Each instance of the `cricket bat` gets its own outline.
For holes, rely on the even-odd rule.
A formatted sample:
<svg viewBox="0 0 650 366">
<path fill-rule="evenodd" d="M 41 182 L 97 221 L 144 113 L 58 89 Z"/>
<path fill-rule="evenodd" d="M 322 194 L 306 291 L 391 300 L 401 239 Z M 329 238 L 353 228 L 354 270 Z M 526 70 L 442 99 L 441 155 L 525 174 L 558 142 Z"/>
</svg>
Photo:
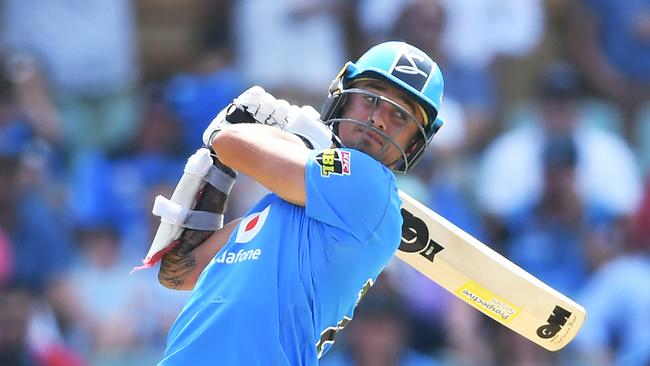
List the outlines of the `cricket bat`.
<svg viewBox="0 0 650 366">
<path fill-rule="evenodd" d="M 400 190 L 399 195 L 403 202 L 401 211 L 404 221 L 402 229 L 402 240 L 396 256 L 453 294 L 491 318 L 548 350 L 556 351 L 564 347 L 575 337 L 585 321 L 586 313 L 583 307 L 536 278 L 501 255 L 405 193 Z"/>
</svg>

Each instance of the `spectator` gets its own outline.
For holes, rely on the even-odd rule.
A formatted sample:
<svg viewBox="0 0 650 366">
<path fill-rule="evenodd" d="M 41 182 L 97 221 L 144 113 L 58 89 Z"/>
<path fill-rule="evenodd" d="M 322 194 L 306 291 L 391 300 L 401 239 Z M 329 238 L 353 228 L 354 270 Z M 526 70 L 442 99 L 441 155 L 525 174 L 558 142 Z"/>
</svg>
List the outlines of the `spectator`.
<svg viewBox="0 0 650 366">
<path fill-rule="evenodd" d="M 61 125 L 58 114 L 48 94 L 44 71 L 32 57 L 20 54 L 9 57 L 4 66 L 7 71 L 11 84 L 7 89 L 7 93 L 15 107 L 10 109 L 10 116 L 22 125 L 26 131 L 23 138 L 28 137 L 34 140 L 38 140 L 53 146 L 60 147 L 62 139 Z M 17 143 L 25 143 L 23 139 L 19 138 Z"/>
<path fill-rule="evenodd" d="M 542 1 L 536 0 L 484 0 L 476 1 L 442 0 L 442 4 L 447 14 L 448 23 L 443 36 L 446 53 L 451 57 L 454 63 L 459 63 L 465 66 L 474 66 L 480 69 L 487 69 L 496 56 L 503 54 L 516 55 L 525 55 L 536 46 L 544 30 Z M 359 23 L 370 37 L 379 37 L 373 41 L 378 41 L 389 37 L 398 15 L 406 8 L 419 1 L 377 0 L 362 0 L 359 5 L 360 11 Z"/>
<path fill-rule="evenodd" d="M 650 261 L 647 253 L 629 253 L 611 260 L 596 272 L 583 289 L 578 299 L 589 312 L 589 319 L 575 340 L 575 346 L 584 364 L 596 366 L 605 365 L 650 365 L 650 334 L 647 327 L 650 322 L 650 284 L 647 279 L 650 278 Z M 618 306 L 611 306 L 614 302 Z"/>
<path fill-rule="evenodd" d="M 574 2 L 571 28 L 569 33 L 573 52 L 578 65 L 584 73 L 591 87 L 601 96 L 614 101 L 622 109 L 625 119 L 625 135 L 629 142 L 635 145 L 641 142 L 635 134 L 640 126 L 634 126 L 634 120 L 643 104 L 647 104 L 650 99 L 650 65 L 647 61 L 650 57 L 650 5 L 647 1 L 627 0 L 583 0 Z"/>
<path fill-rule="evenodd" d="M 542 2 L 538 0 L 483 0 L 479 1 L 467 0 L 445 0 L 445 6 L 448 11 L 449 27 L 445 37 L 445 45 L 450 56 L 457 62 L 467 65 L 475 65 L 479 67 L 488 67 L 497 56 L 502 55 L 525 56 L 537 45 L 544 31 Z"/>
<path fill-rule="evenodd" d="M 581 198 L 576 189 L 576 169 L 581 158 L 571 136 L 559 136 L 547 140 L 542 156 L 543 172 L 542 192 L 539 198 L 530 205 L 511 216 L 507 221 L 511 240 L 507 246 L 507 256 L 532 274 L 559 291 L 570 296 L 574 296 L 584 283 L 589 272 L 588 248 L 587 241 L 597 233 L 613 233 L 614 216 L 597 204 Z"/>
<path fill-rule="evenodd" d="M 491 138 L 499 131 L 494 126 L 501 127 L 499 123 L 503 113 L 518 100 L 531 83 L 531 66 L 539 56 L 538 52 L 545 32 L 545 20 L 547 16 L 544 5 L 549 1 L 537 0 L 443 0 L 448 13 L 448 27 L 443 42 L 450 59 L 467 68 L 489 74 L 494 84 L 495 94 L 500 98 L 492 111 L 491 131 L 486 131 Z M 465 79 L 465 88 L 471 90 L 471 79 Z"/>
<path fill-rule="evenodd" d="M 36 65 L 25 59 L 21 60 L 15 60 L 0 63 L 0 153 L 13 156 L 28 155 L 43 161 L 42 171 L 43 177 L 51 190 L 58 189 L 63 178 L 63 155 L 61 150 L 59 124 L 56 113 L 47 96 L 43 94 L 42 74 Z"/>
<path fill-rule="evenodd" d="M 152 307 L 147 303 L 155 299 L 143 295 L 151 293 L 141 277 L 129 277 L 129 268 L 132 263 L 122 260 L 120 238 L 117 231 L 109 224 L 102 222 L 89 222 L 80 227 L 78 234 L 81 255 L 62 279 L 52 286 L 50 292 L 53 305 L 63 326 L 65 338 L 78 350 L 82 352 L 92 364 L 127 365 L 152 364 L 158 358 L 160 350 L 151 345 L 151 339 L 157 337 L 156 318 L 165 306 L 159 303 L 157 307 Z"/>
<path fill-rule="evenodd" d="M 124 0 L 107 2 L 99 0 L 85 1 L 82 7 L 74 1 L 54 1 L 40 0 L 27 3 L 19 0 L 8 0 L 3 3 L 3 38 L 11 58 L 27 58 L 33 60 L 43 70 L 47 85 L 43 85 L 60 114 L 64 143 L 73 155 L 89 149 L 117 150 L 133 136 L 137 112 L 134 88 L 138 78 L 136 55 L 135 27 L 131 2 Z"/>
<path fill-rule="evenodd" d="M 246 84 L 259 84 L 270 90 L 277 97 L 283 97 L 297 104 L 317 105 L 322 99 L 322 90 L 314 89 L 314 85 L 328 85 L 340 67 L 349 57 L 345 53 L 344 36 L 339 11 L 345 11 L 348 2 L 336 0 L 321 1 L 313 0 L 282 0 L 270 2 L 265 0 L 243 0 L 235 2 L 233 9 L 236 60 L 241 68 Z M 302 60 L 310 60 L 307 66 Z"/>
<path fill-rule="evenodd" d="M 141 119 L 134 139 L 122 155 L 111 156 L 99 151 L 85 154 L 79 158 L 71 175 L 72 194 L 70 198 L 75 218 L 78 222 L 105 221 L 116 227 L 126 244 L 122 252 L 126 260 L 134 261 L 140 256 L 143 244 L 150 241 L 146 223 L 149 216 L 152 203 L 146 199 L 148 191 L 154 186 L 176 181 L 182 173 L 185 157 L 181 155 L 183 136 L 182 124 L 172 112 L 159 88 L 151 87 L 143 101 Z"/>
<path fill-rule="evenodd" d="M 641 196 L 641 181 L 636 160 L 629 146 L 619 137 L 594 125 L 589 118 L 581 113 L 582 90 L 579 77 L 572 67 L 565 64 L 552 64 L 543 72 L 539 86 L 539 98 L 536 108 L 526 121 L 497 137 L 487 148 L 481 160 L 476 184 L 478 201 L 483 212 L 502 218 L 520 209 L 540 196 L 542 185 L 542 149 L 547 138 L 559 135 L 573 136 L 580 158 L 577 168 L 578 192 L 584 200 L 598 204 L 616 215 L 629 215 L 634 212 Z"/>
<path fill-rule="evenodd" d="M 166 87 L 165 96 L 172 112 L 178 116 L 183 124 L 184 140 L 184 146 L 183 151 L 188 155 L 194 152 L 201 144 L 201 137 L 206 125 L 216 116 L 215 112 L 228 104 L 244 90 L 241 72 L 234 63 L 232 46 L 229 32 L 217 26 L 212 26 L 205 30 L 200 40 L 200 53 L 198 59 L 189 71 L 183 72 L 173 76 Z"/>
<path fill-rule="evenodd" d="M 45 184 L 39 179 L 38 166 L 31 165 L 29 161 L 21 160 L 18 156 L 0 156 L 0 218 L 0 227 L 5 230 L 9 237 L 14 255 L 14 279 L 20 281 L 38 293 L 44 290 L 48 282 L 60 274 L 72 257 L 72 248 L 71 223 L 64 211 L 65 207 L 59 202 L 53 202 L 46 192 Z"/>
<path fill-rule="evenodd" d="M 634 224 L 630 242 L 624 255 L 612 258 L 595 272 L 577 298 L 589 312 L 589 319 L 574 342 L 580 360 L 585 364 L 598 366 L 614 364 L 619 365 L 650 365 L 650 334 L 647 328 L 650 323 L 650 262 L 650 185 L 648 185 Z M 611 306 L 614 302 L 618 306 Z"/>
<path fill-rule="evenodd" d="M 173 112 L 162 91 L 152 87 L 142 105 L 142 113 L 139 128 L 127 154 L 109 159 L 106 167 L 109 173 L 104 178 L 109 195 L 112 199 L 110 213 L 110 221 L 118 227 L 126 245 L 123 252 L 127 260 L 133 260 L 140 257 L 143 243 L 150 242 L 146 224 L 153 202 L 146 199 L 148 192 L 157 185 L 174 184 L 182 174 L 186 157 L 183 153 L 183 143 L 185 134 L 190 132 L 185 129 L 183 124 Z M 97 192 L 98 202 L 102 202 L 101 192 Z"/>
<path fill-rule="evenodd" d="M 30 332 L 30 324 L 34 318 L 34 307 L 35 299 L 28 289 L 16 283 L 12 283 L 5 286 L 0 286 L 0 365 L 30 366 L 81 366 L 86 364 L 78 355 L 63 344 L 52 342 L 45 344 L 35 344 L 31 341 Z"/>
</svg>

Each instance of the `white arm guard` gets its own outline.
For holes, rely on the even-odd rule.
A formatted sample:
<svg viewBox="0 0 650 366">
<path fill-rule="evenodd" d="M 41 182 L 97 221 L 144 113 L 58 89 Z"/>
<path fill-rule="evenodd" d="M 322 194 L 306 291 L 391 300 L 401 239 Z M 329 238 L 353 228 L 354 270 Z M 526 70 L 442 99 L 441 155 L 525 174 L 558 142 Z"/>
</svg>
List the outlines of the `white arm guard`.
<svg viewBox="0 0 650 366">
<path fill-rule="evenodd" d="M 194 210 L 197 206 L 201 197 L 204 193 L 206 184 L 227 195 L 234 184 L 235 178 L 215 166 L 209 150 L 202 147 L 189 158 L 183 174 L 170 199 L 157 195 L 152 211 L 153 214 L 160 217 L 161 221 L 151 246 L 143 262 L 143 266 L 135 268 L 140 269 L 150 267 L 160 260 L 178 241 L 185 230 L 190 229 L 212 232 L 220 229 L 223 225 L 223 213 Z"/>
</svg>

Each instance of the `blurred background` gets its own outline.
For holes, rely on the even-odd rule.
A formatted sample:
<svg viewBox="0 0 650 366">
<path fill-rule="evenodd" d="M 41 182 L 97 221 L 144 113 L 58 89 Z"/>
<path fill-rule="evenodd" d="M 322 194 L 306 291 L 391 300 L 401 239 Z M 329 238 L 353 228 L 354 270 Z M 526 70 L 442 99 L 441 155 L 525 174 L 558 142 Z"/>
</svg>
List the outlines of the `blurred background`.
<svg viewBox="0 0 650 366">
<path fill-rule="evenodd" d="M 383 273 L 322 365 L 650 365 L 650 1 L 640 0 L 2 0 L 0 10 L 0 365 L 144 365 L 157 363 L 164 348 L 166 333 L 189 293 L 167 290 L 158 284 L 155 269 L 129 274 L 145 255 L 158 222 L 149 212 L 156 194 L 170 194 L 181 175 L 185 160 L 199 145 L 203 127 L 233 98 L 255 83 L 295 104 L 323 105 L 329 84 L 346 61 L 355 59 L 372 44 L 389 39 L 405 40 L 428 52 L 440 66 L 447 82 L 441 113 L 446 122 L 415 172 L 398 178 L 401 188 L 547 283 L 580 302 L 588 311 L 587 323 L 575 341 L 559 353 L 548 352 L 494 322 L 396 260 Z M 241 175 L 227 214 L 230 219 L 241 215 L 266 191 Z"/>
</svg>

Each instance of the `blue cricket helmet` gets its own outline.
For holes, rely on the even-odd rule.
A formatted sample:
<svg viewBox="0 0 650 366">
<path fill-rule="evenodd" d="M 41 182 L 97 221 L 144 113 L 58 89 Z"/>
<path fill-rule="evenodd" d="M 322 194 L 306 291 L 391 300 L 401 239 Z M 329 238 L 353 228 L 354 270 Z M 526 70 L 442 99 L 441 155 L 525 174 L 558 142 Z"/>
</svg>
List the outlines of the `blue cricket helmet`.
<svg viewBox="0 0 650 366">
<path fill-rule="evenodd" d="M 397 169 L 405 172 L 419 160 L 431 140 L 443 123 L 438 114 L 443 96 L 444 82 L 442 74 L 437 64 L 421 50 L 407 43 L 398 41 L 388 41 L 377 45 L 368 50 L 355 62 L 348 62 L 343 68 L 330 87 L 330 98 L 325 105 L 321 114 L 324 121 L 337 117 L 340 112 L 340 103 L 336 101 L 336 96 L 351 85 L 353 81 L 362 78 L 373 78 L 386 81 L 412 97 L 423 110 L 425 116 L 423 141 L 418 141 L 421 145 L 413 152 L 408 154 L 406 161 Z"/>
</svg>

